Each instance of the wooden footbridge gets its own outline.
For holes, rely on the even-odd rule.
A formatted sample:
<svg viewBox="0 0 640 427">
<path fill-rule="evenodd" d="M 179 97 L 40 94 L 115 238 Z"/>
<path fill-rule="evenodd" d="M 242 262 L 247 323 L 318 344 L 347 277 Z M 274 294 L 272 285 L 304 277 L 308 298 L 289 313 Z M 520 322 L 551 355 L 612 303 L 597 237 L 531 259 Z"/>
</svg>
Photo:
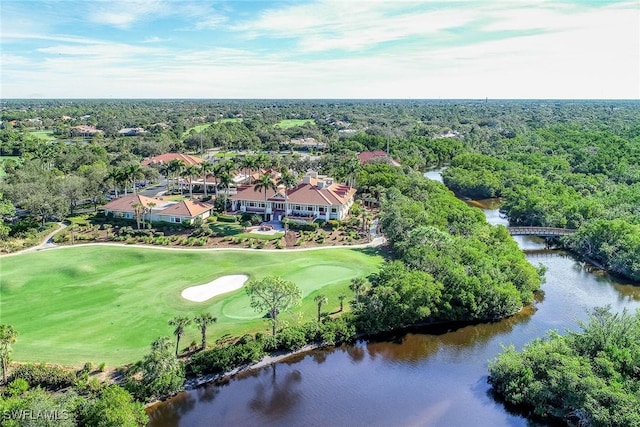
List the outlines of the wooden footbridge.
<svg viewBox="0 0 640 427">
<path fill-rule="evenodd" d="M 535 227 L 517 226 L 512 227 L 507 227 L 508 232 L 513 236 L 524 236 L 528 235 L 542 237 L 555 237 L 568 235 L 573 233 L 577 230 L 573 229 L 560 228 L 546 227 Z"/>
</svg>

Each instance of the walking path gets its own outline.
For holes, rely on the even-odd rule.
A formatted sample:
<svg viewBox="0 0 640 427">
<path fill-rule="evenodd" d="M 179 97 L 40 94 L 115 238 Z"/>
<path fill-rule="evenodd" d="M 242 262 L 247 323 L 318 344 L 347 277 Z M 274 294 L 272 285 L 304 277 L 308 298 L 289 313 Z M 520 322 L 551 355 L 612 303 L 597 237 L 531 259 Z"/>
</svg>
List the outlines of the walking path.
<svg viewBox="0 0 640 427">
<path fill-rule="evenodd" d="M 61 222 L 57 222 L 58 228 L 47 235 L 43 239 L 40 244 L 35 246 L 23 249 L 12 253 L 0 255 L 1 256 L 6 256 L 18 254 L 27 252 L 31 252 L 55 248 L 59 247 L 53 242 L 53 236 L 55 235 L 67 227 L 67 225 Z"/>
<path fill-rule="evenodd" d="M 140 244 L 133 244 L 111 242 L 97 243 L 86 243 L 60 246 L 53 243 L 52 239 L 55 234 L 66 228 L 65 224 L 59 223 L 59 228 L 44 238 L 42 243 L 36 246 L 11 253 L 1 255 L 0 258 L 16 255 L 28 252 L 47 250 L 62 249 L 74 247 L 97 246 L 111 246 L 118 247 L 141 248 L 176 251 L 203 251 L 207 252 L 224 251 L 248 251 L 271 252 L 296 252 L 317 250 L 346 248 L 353 249 L 383 246 L 386 242 L 386 238 L 379 236 L 372 239 L 369 243 L 352 245 L 323 246 L 292 249 L 268 249 L 246 248 L 215 247 L 213 248 L 192 248 L 174 247 Z"/>
</svg>

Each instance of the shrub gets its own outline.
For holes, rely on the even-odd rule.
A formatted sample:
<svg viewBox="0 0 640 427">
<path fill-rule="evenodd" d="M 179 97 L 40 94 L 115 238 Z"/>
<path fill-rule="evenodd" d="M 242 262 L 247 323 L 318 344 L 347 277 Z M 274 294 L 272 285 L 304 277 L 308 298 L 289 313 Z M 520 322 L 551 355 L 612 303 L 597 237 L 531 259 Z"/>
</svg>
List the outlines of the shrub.
<svg viewBox="0 0 640 427">
<path fill-rule="evenodd" d="M 217 219 L 220 222 L 224 222 L 233 223 L 237 222 L 237 217 L 234 215 L 219 215 Z"/>
<path fill-rule="evenodd" d="M 42 364 L 25 364 L 17 367 L 12 373 L 9 379 L 11 381 L 21 378 L 27 382 L 31 388 L 38 386 L 51 391 L 56 391 L 74 385 L 76 380 L 74 373 L 58 366 L 49 366 Z"/>
<path fill-rule="evenodd" d="M 6 390 L 6 394 L 11 397 L 19 396 L 29 389 L 29 385 L 27 381 L 22 378 L 17 378 L 9 383 Z"/>
<path fill-rule="evenodd" d="M 188 366 L 189 372 L 195 375 L 199 375 L 211 373 L 220 373 L 227 372 L 237 367 L 247 364 L 259 361 L 264 355 L 263 344 L 259 341 L 255 340 L 249 336 L 241 342 L 234 343 L 204 351 L 193 356 Z"/>
<path fill-rule="evenodd" d="M 278 340 L 279 348 L 286 350 L 297 350 L 307 344 L 307 340 L 304 328 L 300 327 L 291 326 L 283 329 L 277 335 Z"/>
<path fill-rule="evenodd" d="M 105 362 L 102 362 L 98 367 L 98 371 L 100 372 L 104 372 L 105 368 Z"/>
<path fill-rule="evenodd" d="M 317 223 L 314 222 L 310 223 L 301 223 L 290 221 L 288 221 L 288 226 L 290 230 L 303 231 L 316 231 L 319 227 Z"/>
<path fill-rule="evenodd" d="M 329 220 L 328 219 L 327 224 L 331 229 L 332 230 L 336 230 L 342 226 L 342 222 L 338 220 Z"/>
</svg>

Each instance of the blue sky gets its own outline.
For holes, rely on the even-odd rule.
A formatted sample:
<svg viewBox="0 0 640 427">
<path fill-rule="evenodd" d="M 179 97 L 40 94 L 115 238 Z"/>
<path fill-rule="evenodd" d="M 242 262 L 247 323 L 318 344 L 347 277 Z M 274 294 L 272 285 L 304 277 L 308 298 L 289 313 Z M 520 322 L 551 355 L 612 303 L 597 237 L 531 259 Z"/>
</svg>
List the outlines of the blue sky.
<svg viewBox="0 0 640 427">
<path fill-rule="evenodd" d="M 640 1 L 547 0 L 382 1 L 370 0 L 273 1 L 191 1 L 187 0 L 105 1 L 79 1 L 1 0 L 0 5 L 0 96 L 4 98 L 447 98 L 557 98 L 640 99 Z"/>
</svg>

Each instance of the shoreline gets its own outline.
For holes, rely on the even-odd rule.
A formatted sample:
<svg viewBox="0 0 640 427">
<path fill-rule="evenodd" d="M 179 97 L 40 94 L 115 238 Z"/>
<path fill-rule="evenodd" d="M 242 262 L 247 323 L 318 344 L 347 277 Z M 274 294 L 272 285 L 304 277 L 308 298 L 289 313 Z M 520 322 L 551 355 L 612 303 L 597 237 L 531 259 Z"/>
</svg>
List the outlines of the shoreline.
<svg viewBox="0 0 640 427">
<path fill-rule="evenodd" d="M 240 374 L 245 373 L 249 373 L 284 361 L 292 357 L 297 356 L 315 350 L 323 348 L 334 347 L 317 343 L 315 344 L 307 344 L 299 349 L 292 351 L 272 354 L 264 356 L 261 360 L 255 363 L 237 367 L 229 371 L 217 374 L 209 374 L 187 379 L 185 381 L 183 390 L 173 395 L 167 396 L 163 398 L 154 400 L 145 404 L 146 411 L 152 410 L 158 405 L 168 401 L 183 393 L 211 384 L 228 381 Z"/>
</svg>

